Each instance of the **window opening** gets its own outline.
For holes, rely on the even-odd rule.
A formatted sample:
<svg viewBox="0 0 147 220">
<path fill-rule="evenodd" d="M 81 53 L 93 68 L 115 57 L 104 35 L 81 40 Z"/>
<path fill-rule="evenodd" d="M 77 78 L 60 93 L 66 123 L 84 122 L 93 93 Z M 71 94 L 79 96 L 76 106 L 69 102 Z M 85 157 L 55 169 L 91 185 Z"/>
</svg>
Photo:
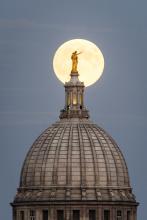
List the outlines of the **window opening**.
<svg viewBox="0 0 147 220">
<path fill-rule="evenodd" d="M 73 210 L 73 220 L 80 220 L 80 210 Z"/>
<path fill-rule="evenodd" d="M 42 212 L 43 218 L 41 219 L 45 220 L 48 220 L 48 210 L 43 210 Z"/>
<path fill-rule="evenodd" d="M 122 220 L 122 211 L 121 210 L 117 210 L 117 220 Z"/>
<path fill-rule="evenodd" d="M 64 220 L 64 211 L 62 210 L 57 210 L 57 220 Z"/>
<path fill-rule="evenodd" d="M 127 212 L 127 220 L 130 220 L 131 218 L 131 211 L 129 209 Z"/>
<path fill-rule="evenodd" d="M 30 220 L 35 220 L 36 219 L 36 215 L 35 210 L 30 210 Z"/>
<path fill-rule="evenodd" d="M 110 220 L 110 210 L 104 210 L 104 220 Z"/>
<path fill-rule="evenodd" d="M 20 211 L 20 220 L 24 220 L 24 211 Z"/>
<path fill-rule="evenodd" d="M 75 94 L 73 94 L 73 105 L 76 105 L 77 103 L 77 95 Z"/>
<path fill-rule="evenodd" d="M 96 210 L 89 210 L 89 220 L 96 220 Z"/>
</svg>

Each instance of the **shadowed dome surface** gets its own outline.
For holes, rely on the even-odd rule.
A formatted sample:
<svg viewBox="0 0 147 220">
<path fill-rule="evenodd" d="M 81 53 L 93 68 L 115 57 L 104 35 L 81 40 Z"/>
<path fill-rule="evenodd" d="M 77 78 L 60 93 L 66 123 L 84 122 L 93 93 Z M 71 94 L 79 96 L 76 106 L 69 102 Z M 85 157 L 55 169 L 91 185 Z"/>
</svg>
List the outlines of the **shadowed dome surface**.
<svg viewBox="0 0 147 220">
<path fill-rule="evenodd" d="M 37 199 L 45 200 L 51 198 L 58 200 L 63 199 L 79 200 L 83 199 L 92 200 L 133 200 L 133 197 L 130 186 L 128 172 L 124 158 L 119 148 L 112 138 L 101 128 L 86 119 L 72 118 L 74 119 L 62 119 L 45 130 L 37 139 L 32 146 L 26 157 L 21 173 L 20 186 L 19 190 L 14 201 L 24 200 L 22 201 Z"/>
</svg>

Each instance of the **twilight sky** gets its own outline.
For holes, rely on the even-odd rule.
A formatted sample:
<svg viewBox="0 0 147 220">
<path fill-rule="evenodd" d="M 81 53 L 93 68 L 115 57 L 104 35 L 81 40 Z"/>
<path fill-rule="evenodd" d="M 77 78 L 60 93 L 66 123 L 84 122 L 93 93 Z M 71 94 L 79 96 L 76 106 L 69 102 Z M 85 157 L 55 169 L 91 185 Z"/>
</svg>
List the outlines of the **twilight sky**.
<svg viewBox="0 0 147 220">
<path fill-rule="evenodd" d="M 40 133 L 47 127 L 58 119 L 60 109 L 64 107 L 64 89 L 62 84 L 58 80 L 53 72 L 52 63 L 53 57 L 56 50 L 63 42 L 75 38 L 81 38 L 89 40 L 96 44 L 102 50 L 105 60 L 105 66 L 104 73 L 100 80 L 92 86 L 87 88 L 85 92 L 85 104 L 90 111 L 91 119 L 104 128 L 116 141 L 120 147 L 124 155 L 128 165 L 131 182 L 134 192 L 140 205 L 138 209 L 138 220 L 146 220 L 147 188 L 147 162 L 146 158 L 147 152 L 147 79 L 147 0 L 120 0 L 59 0 L 0 0 L 0 138 L 1 142 L 0 167 L 0 220 L 11 220 L 11 208 L 9 204 L 12 201 L 19 183 L 20 170 L 26 154 L 31 145 Z"/>
</svg>

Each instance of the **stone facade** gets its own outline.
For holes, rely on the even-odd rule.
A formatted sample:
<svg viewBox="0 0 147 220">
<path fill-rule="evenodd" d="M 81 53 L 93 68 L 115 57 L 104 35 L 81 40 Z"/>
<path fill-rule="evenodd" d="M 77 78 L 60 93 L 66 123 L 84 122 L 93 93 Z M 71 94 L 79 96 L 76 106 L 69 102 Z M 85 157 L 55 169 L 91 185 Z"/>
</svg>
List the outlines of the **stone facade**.
<svg viewBox="0 0 147 220">
<path fill-rule="evenodd" d="M 83 202 L 79 205 L 76 201 L 75 203 L 69 204 L 53 204 L 51 205 L 47 204 L 37 205 L 30 204 L 32 205 L 20 205 L 22 206 L 15 208 L 14 206 L 13 211 L 14 215 L 14 219 L 35 220 L 33 219 L 42 220 L 47 220 L 45 219 L 53 220 L 57 219 L 62 220 L 60 219 L 73 220 L 79 219 L 82 220 L 95 220 L 93 219 L 100 220 L 110 219 L 115 220 L 136 220 L 136 208 L 134 205 L 130 204 L 126 204 L 124 205 L 120 203 L 116 204 L 105 203 L 101 204 L 96 203 L 92 202 L 84 204 Z M 34 211 L 35 215 L 30 217 L 30 212 L 31 214 L 32 210 Z M 78 216 L 74 217 L 74 211 L 78 212 Z M 22 212 L 24 213 L 22 219 Z M 60 218 L 58 212 L 60 212 Z"/>
</svg>

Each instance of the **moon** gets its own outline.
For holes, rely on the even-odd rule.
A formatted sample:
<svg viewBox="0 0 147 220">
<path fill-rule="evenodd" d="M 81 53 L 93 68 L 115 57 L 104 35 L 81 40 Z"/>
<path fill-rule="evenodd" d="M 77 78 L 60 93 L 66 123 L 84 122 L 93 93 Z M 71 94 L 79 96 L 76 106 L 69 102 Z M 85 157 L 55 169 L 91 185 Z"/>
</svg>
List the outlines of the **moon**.
<svg viewBox="0 0 147 220">
<path fill-rule="evenodd" d="M 74 51 L 76 51 L 79 53 L 78 58 L 78 64 L 77 68 L 79 75 L 79 80 L 84 83 L 86 87 L 91 85 L 97 81 L 101 76 L 103 72 L 104 68 L 104 58 L 102 53 L 98 47 L 93 43 L 87 40 L 81 39 L 73 39 L 64 43 L 59 47 L 55 53 L 53 60 L 53 68 L 56 75 L 59 80 L 63 83 L 68 82 L 70 79 L 70 75 L 72 67 L 72 63 L 71 56 Z"/>
</svg>

